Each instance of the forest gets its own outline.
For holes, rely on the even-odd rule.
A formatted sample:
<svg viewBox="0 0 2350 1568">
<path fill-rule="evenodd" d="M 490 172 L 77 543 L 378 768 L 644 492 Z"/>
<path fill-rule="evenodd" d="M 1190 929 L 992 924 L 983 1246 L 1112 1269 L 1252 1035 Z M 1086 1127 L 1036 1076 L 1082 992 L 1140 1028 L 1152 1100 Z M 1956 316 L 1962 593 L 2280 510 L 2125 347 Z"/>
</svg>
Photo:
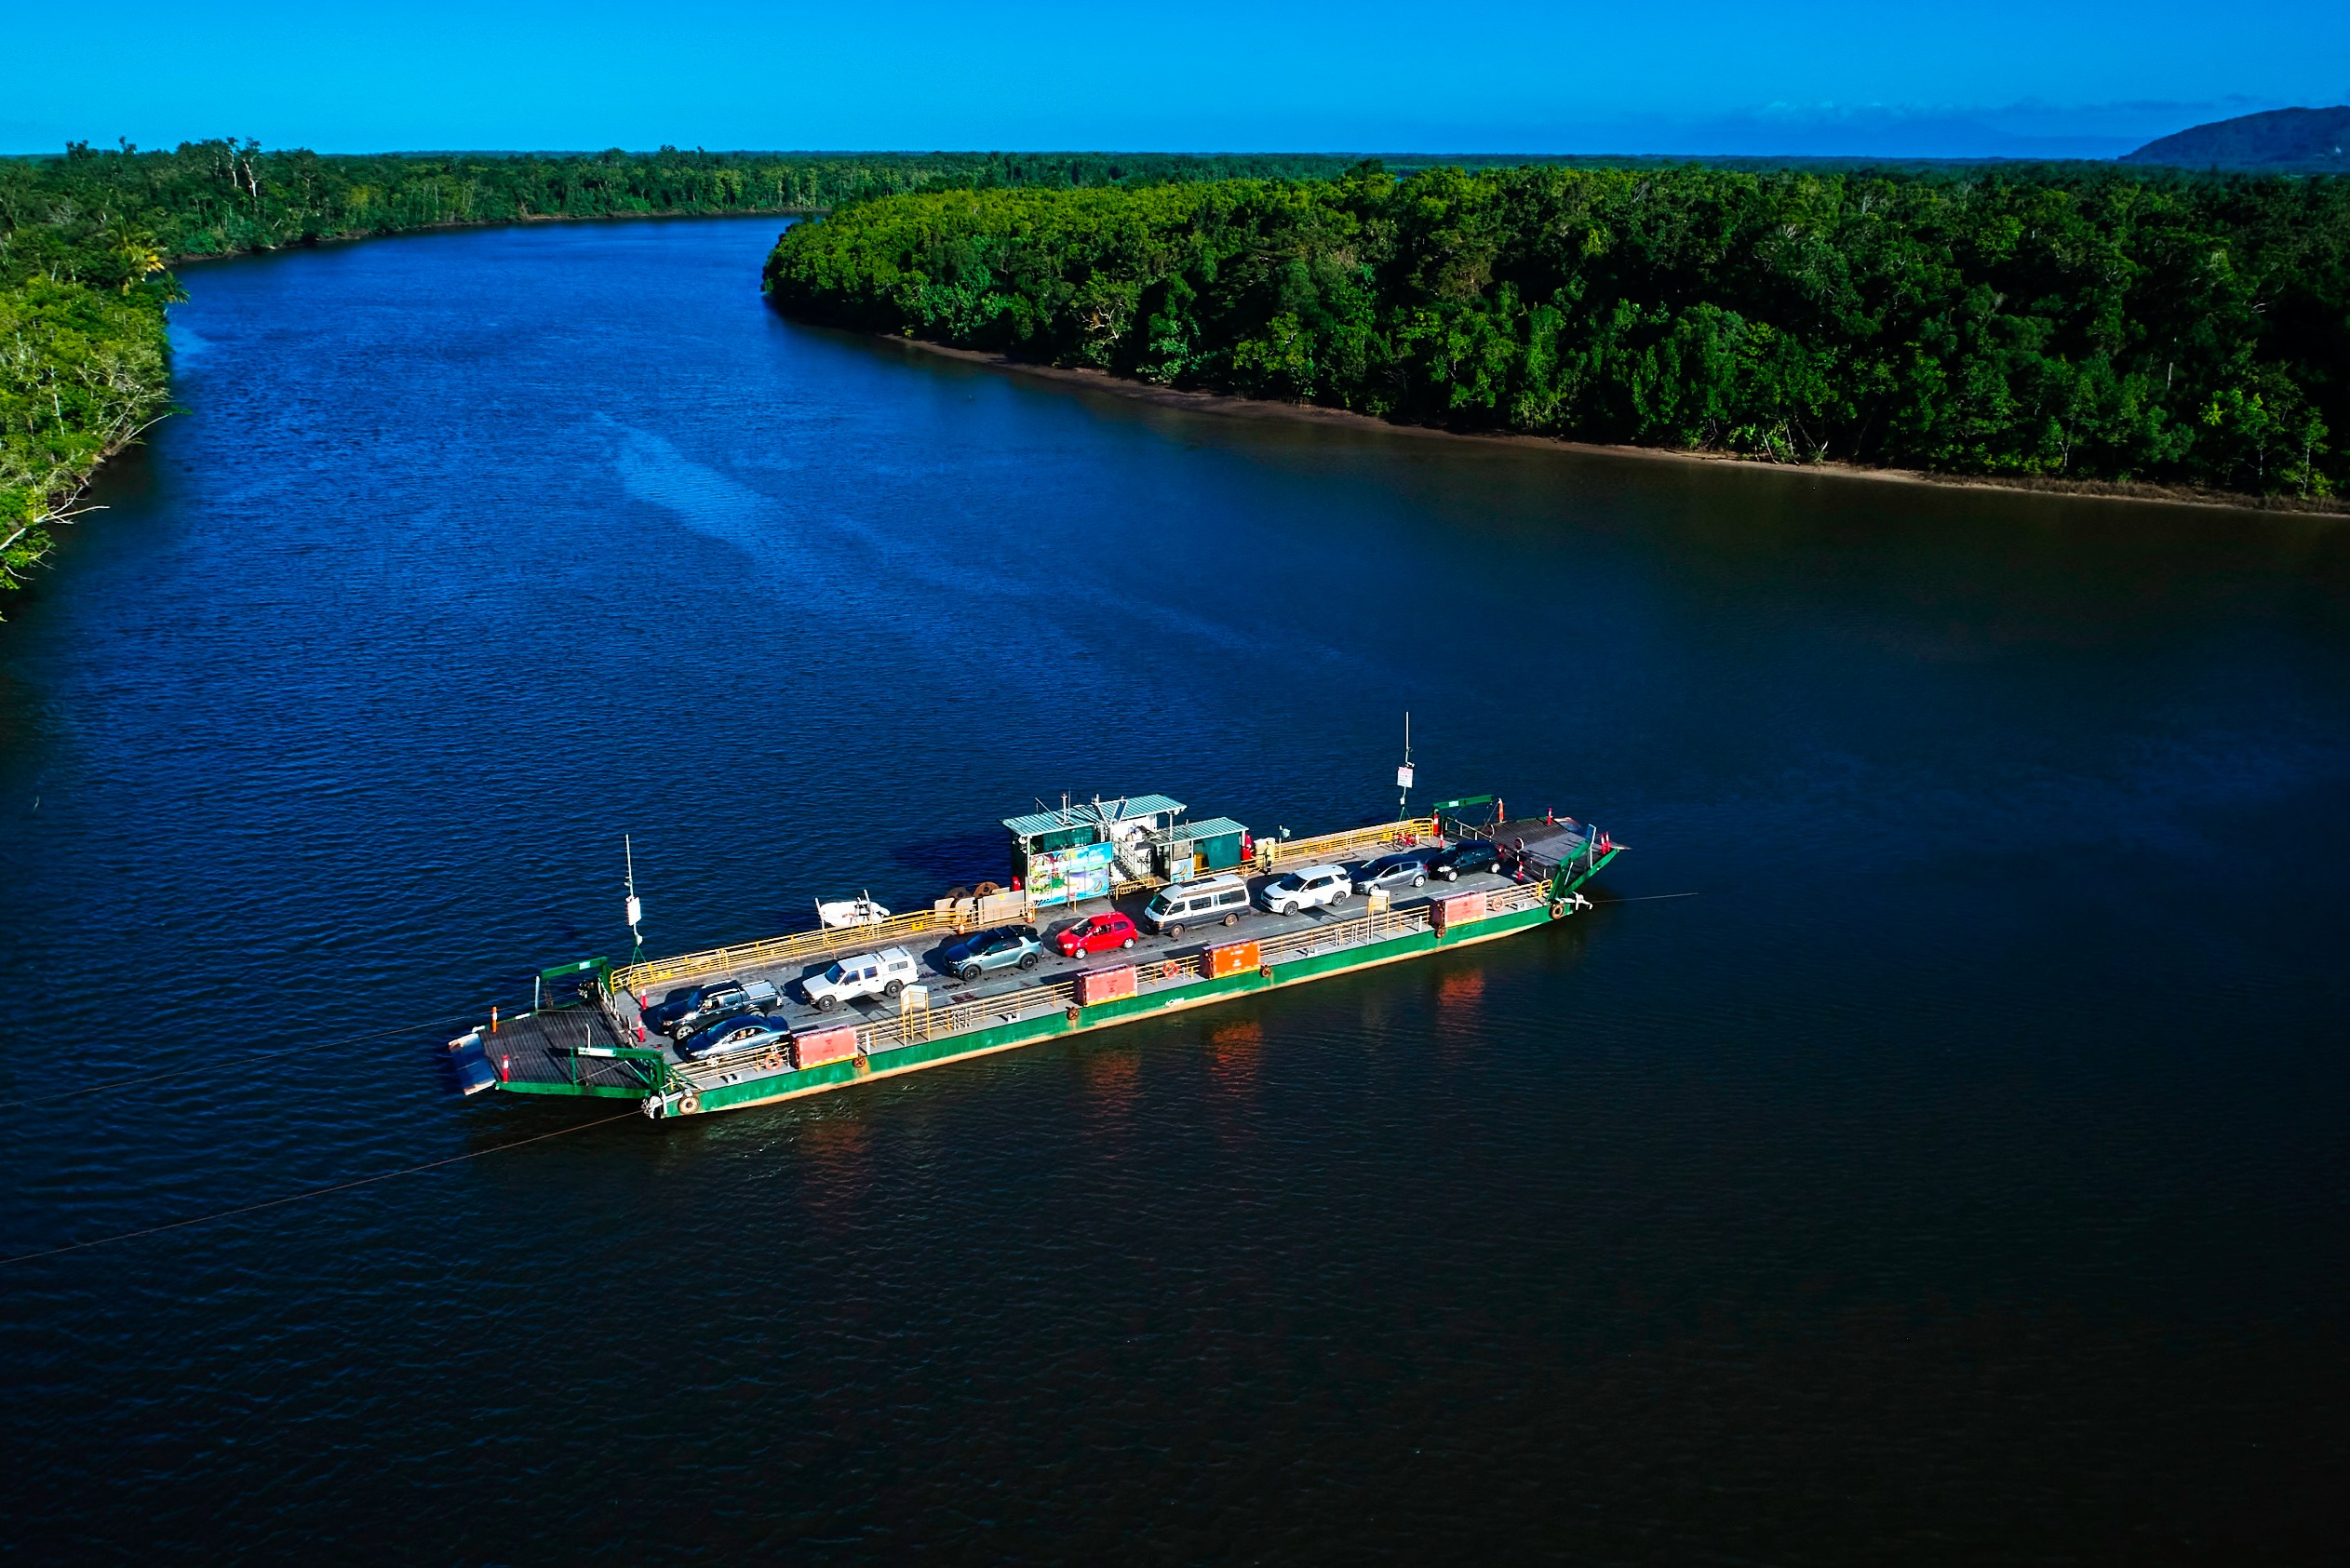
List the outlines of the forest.
<svg viewBox="0 0 2350 1568">
<path fill-rule="evenodd" d="M 1312 176 L 1343 169 L 1344 161 L 1319 157 L 1071 154 L 810 154 L 608 152 L 590 155 L 465 154 L 329 156 L 222 139 L 156 152 L 73 144 L 58 158 L 0 158 L 0 587 L 11 587 L 48 549 L 96 465 L 169 409 L 166 307 L 181 294 L 168 269 L 174 261 L 434 227 L 568 218 L 808 211 L 926 189 L 1115 188 L 1161 181 Z"/>
<path fill-rule="evenodd" d="M 2350 427 L 2350 181 L 2330 177 L 2195 175 L 2083 165 L 1868 171 L 1702 167 L 1424 168 L 1403 178 L 1367 163 L 1329 180 L 1242 179 L 1128 189 L 921 191 L 858 202 L 785 234 L 764 269 L 770 299 L 793 316 L 1215 392 L 1327 405 L 1414 424 L 1724 452 L 1786 463 L 1837 462 L 1946 473 L 2142 483 L 2316 500 L 2350 477 L 2334 435 Z"/>
<path fill-rule="evenodd" d="M 97 465 L 170 408 L 166 307 L 181 294 L 168 267 L 187 259 L 462 224 L 667 214 L 828 213 L 786 233 L 764 269 L 771 299 L 795 315 L 1204 390 L 1317 403 L 1414 423 L 1719 451 L 1782 462 L 1842 462 L 1951 473 L 2142 482 L 2316 500 L 2350 479 L 2336 433 L 2350 429 L 2350 178 L 2182 174 L 2111 166 L 1788 168 L 1578 160 L 1389 168 L 1323 156 L 1071 154 L 488 154 L 323 155 L 221 139 L 157 152 L 74 144 L 56 158 L 0 158 L 0 587 L 42 557 Z"/>
</svg>

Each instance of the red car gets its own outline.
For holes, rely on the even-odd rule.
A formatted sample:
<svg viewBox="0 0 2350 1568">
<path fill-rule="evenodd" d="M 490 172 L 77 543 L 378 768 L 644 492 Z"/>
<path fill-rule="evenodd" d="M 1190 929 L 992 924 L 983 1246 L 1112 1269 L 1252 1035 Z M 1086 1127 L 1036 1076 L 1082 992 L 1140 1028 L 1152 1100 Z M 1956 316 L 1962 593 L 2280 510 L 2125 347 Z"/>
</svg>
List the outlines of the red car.
<svg viewBox="0 0 2350 1568">
<path fill-rule="evenodd" d="M 1064 958 L 1075 958 L 1081 954 L 1105 951 L 1115 948 L 1132 948 L 1139 933 L 1134 922 L 1126 914 L 1108 913 L 1092 916 L 1059 933 L 1055 941 Z"/>
</svg>

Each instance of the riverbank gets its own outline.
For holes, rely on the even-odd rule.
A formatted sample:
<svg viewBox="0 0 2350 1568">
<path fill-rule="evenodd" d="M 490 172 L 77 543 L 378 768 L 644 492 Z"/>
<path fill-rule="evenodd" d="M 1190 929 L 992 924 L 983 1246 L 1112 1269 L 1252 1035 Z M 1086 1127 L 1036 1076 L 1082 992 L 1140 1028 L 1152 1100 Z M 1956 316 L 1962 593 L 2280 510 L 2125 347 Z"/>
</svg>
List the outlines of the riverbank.
<svg viewBox="0 0 2350 1568">
<path fill-rule="evenodd" d="M 784 234 L 763 270 L 768 294 L 794 317 L 1255 399 L 1350 409 L 1401 424 L 1819 466 L 1833 457 L 1860 473 L 1948 475 L 2069 491 L 2257 506 L 2350 490 L 2343 283 L 2329 258 L 2350 229 L 2350 185 L 2036 168 L 1970 177 L 1760 175 L 1693 167 L 1667 170 L 1429 169 L 1401 181 L 1370 168 L 1312 185 L 1239 181 L 1159 189 L 912 193 L 864 202 Z M 2223 274 L 2200 267 L 2216 251 L 2232 259 Z"/>
<path fill-rule="evenodd" d="M 731 217 L 790 219 L 912 189 L 1079 185 L 1323 173 L 1338 167 L 1330 157 L 983 154 L 717 154 L 665 148 L 656 154 L 328 155 L 224 139 L 153 152 L 69 144 L 62 157 L 0 159 L 0 343 L 13 346 L 0 356 L 0 587 L 16 585 L 43 557 L 104 462 L 171 406 L 163 307 L 179 294 L 170 268 L 352 240 L 521 224 Z"/>
<path fill-rule="evenodd" d="M 1964 489 L 1994 489 L 2223 510 L 2350 516 L 2350 497 L 2262 496 L 2190 487 L 2030 476 L 1962 475 L 1831 462 L 1778 462 L 1734 452 L 1588 442 L 1506 432 L 1470 432 L 1390 421 L 1345 409 L 1158 385 L 1096 369 L 1065 367 L 889 333 L 873 335 L 901 348 L 1163 407 L 1239 419 L 1284 421 L 1442 440 L 1559 451 L 1635 461 L 1709 464 L 1829 478 Z"/>
</svg>

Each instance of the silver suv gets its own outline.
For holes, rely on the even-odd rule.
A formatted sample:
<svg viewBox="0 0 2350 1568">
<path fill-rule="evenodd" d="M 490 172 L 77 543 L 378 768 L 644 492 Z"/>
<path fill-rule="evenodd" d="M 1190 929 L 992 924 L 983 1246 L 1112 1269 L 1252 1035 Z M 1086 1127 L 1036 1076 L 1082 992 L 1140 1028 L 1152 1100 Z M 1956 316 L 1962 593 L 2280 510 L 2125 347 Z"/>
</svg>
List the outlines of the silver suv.
<svg viewBox="0 0 2350 1568">
<path fill-rule="evenodd" d="M 1432 852 L 1414 851 L 1390 854 L 1372 861 L 1353 874 L 1352 890 L 1358 893 L 1367 893 L 1375 889 L 1394 890 L 1406 887 L 1423 887 L 1429 879 L 1429 861 Z"/>
</svg>

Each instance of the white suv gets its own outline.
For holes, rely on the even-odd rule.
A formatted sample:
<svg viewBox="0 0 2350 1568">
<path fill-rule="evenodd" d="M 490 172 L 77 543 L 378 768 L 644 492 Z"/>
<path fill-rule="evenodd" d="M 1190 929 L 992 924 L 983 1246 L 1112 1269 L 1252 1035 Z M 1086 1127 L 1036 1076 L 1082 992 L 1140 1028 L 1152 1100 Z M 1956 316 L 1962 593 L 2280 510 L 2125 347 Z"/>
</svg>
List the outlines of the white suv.
<svg viewBox="0 0 2350 1568">
<path fill-rule="evenodd" d="M 916 959 L 903 947 L 894 947 L 875 952 L 840 958 L 820 973 L 802 980 L 801 988 L 811 1005 L 828 1012 L 845 1001 L 870 996 L 894 997 L 918 976 Z"/>
<path fill-rule="evenodd" d="M 1299 910 L 1333 905 L 1350 895 L 1352 891 L 1351 880 L 1343 865 L 1323 864 L 1302 868 L 1275 878 L 1261 890 L 1259 896 L 1265 909 L 1274 914 L 1292 914 Z"/>
</svg>

